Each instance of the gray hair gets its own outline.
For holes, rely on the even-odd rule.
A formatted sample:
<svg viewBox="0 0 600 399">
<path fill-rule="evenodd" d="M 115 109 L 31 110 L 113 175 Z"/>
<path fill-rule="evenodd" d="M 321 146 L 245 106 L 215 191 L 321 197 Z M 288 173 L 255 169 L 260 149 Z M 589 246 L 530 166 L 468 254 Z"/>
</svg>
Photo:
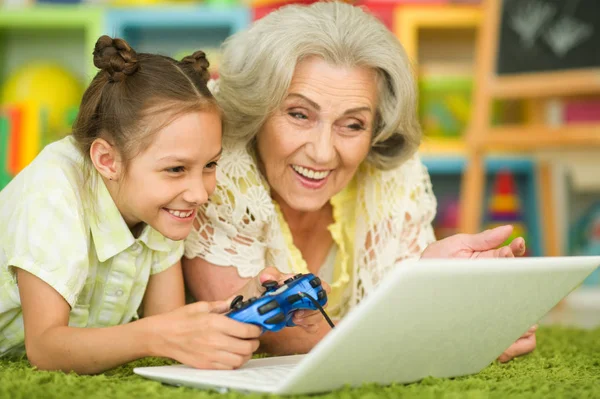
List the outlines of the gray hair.
<svg viewBox="0 0 600 399">
<path fill-rule="evenodd" d="M 384 170 L 394 168 L 413 155 L 420 143 L 422 137 L 416 110 L 417 97 L 415 80 L 410 62 L 397 38 L 375 17 L 359 8 L 348 4 L 335 2 L 318 2 L 309 6 L 293 5 L 285 6 L 254 23 L 250 29 L 233 35 L 224 43 L 222 63 L 219 70 L 220 80 L 217 98 L 224 111 L 224 138 L 253 145 L 256 136 L 270 114 L 278 108 L 284 99 L 290 84 L 297 63 L 307 56 L 317 56 L 334 65 L 373 68 L 378 74 L 378 106 L 373 131 L 372 146 L 366 160 L 376 167 Z"/>
</svg>

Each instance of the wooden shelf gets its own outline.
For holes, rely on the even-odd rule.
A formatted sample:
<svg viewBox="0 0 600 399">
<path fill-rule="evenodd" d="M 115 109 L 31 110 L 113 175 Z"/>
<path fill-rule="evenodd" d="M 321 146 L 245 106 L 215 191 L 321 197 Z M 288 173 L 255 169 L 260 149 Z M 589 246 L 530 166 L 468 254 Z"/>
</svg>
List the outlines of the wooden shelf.
<svg viewBox="0 0 600 399">
<path fill-rule="evenodd" d="M 600 146 L 600 124 L 581 124 L 563 125 L 558 127 L 538 126 L 494 127 L 490 131 L 485 137 L 477 137 L 481 142 L 471 142 L 468 144 L 480 144 L 481 148 L 497 150 L 502 149 L 513 151 L 528 151 L 549 149 L 584 148 L 596 147 Z"/>
<path fill-rule="evenodd" d="M 445 5 L 441 6 L 398 6 L 394 12 L 394 19 L 395 33 L 401 42 L 409 58 L 416 63 L 418 52 L 418 30 L 424 28 L 476 28 L 480 25 L 482 18 L 482 12 L 480 6 L 458 5 Z"/>
<path fill-rule="evenodd" d="M 246 7 L 229 7 L 225 8 L 193 5 L 164 6 L 137 8 L 113 8 L 108 10 L 107 29 L 116 29 L 116 33 L 121 33 L 123 29 L 130 27 L 159 28 L 175 28 L 184 30 L 188 28 L 207 28 L 225 26 L 231 27 L 231 33 L 235 33 L 249 26 L 251 19 L 250 9 Z"/>
<path fill-rule="evenodd" d="M 494 77 L 490 84 L 490 93 L 496 98 L 503 99 L 535 98 L 571 96 L 575 95 L 600 94 L 600 69 L 588 69 L 566 72 L 539 73 L 531 74 L 523 74 L 506 77 L 502 76 Z"/>
<path fill-rule="evenodd" d="M 82 43 L 71 46 L 77 48 L 83 58 L 83 62 L 78 60 L 78 65 L 83 65 L 85 77 L 91 79 L 96 72 L 91 55 L 97 38 L 102 34 L 104 22 L 105 11 L 99 7 L 64 5 L 36 5 L 35 7 L 21 8 L 2 8 L 0 14 L 0 31 L 2 35 L 13 34 L 17 32 L 25 33 L 27 37 L 18 39 L 26 42 L 19 46 L 19 51 L 26 52 L 26 47 L 33 44 L 28 40 L 32 38 L 39 38 L 42 43 L 47 36 L 53 38 L 58 35 L 63 45 L 66 38 L 71 43 Z M 4 47 L 0 52 L 12 57 L 14 54 Z M 58 51 L 54 56 L 61 59 L 65 56 Z M 39 32 L 47 32 L 34 35 L 30 32 Z M 36 55 L 38 59 L 41 54 L 31 54 Z M 62 46 L 64 52 L 67 46 Z M 0 43 L 1 46 L 7 43 Z"/>
<path fill-rule="evenodd" d="M 428 166 L 430 173 L 435 174 L 457 174 L 462 173 L 467 161 L 467 153 L 468 147 L 466 142 L 461 138 L 449 138 L 425 137 L 419 151 L 424 163 Z M 492 174 L 502 169 L 508 169 L 516 173 L 528 173 L 532 171 L 534 167 L 534 161 L 529 157 L 525 157 L 512 153 L 495 152 L 486 157 L 486 167 Z"/>
<path fill-rule="evenodd" d="M 465 141 L 460 138 L 439 138 L 425 137 L 420 147 L 420 153 L 426 155 L 442 155 L 446 154 L 459 155 L 465 155 L 467 148 Z"/>
<path fill-rule="evenodd" d="M 2 8 L 0 15 L 0 27 L 5 28 L 56 28 L 60 29 L 72 27 L 79 27 L 98 24 L 101 20 L 100 17 L 104 11 L 100 8 L 81 6 L 50 6 L 38 5 L 34 7 L 18 8 Z"/>
<path fill-rule="evenodd" d="M 201 48 L 206 54 L 211 64 L 211 73 L 218 73 L 220 54 L 220 46 L 229 36 L 249 26 L 251 19 L 250 9 L 243 7 L 215 7 L 204 5 L 170 5 L 168 6 L 145 7 L 142 9 L 130 7 L 121 9 L 111 9 L 107 15 L 107 31 L 128 41 L 138 52 L 159 53 L 178 59 Z"/>
</svg>

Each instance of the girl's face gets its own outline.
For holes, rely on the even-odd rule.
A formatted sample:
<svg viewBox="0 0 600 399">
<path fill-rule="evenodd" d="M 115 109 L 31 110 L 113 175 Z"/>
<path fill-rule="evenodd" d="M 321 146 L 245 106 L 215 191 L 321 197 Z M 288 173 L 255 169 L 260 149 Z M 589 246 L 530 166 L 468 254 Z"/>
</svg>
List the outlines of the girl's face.
<svg viewBox="0 0 600 399">
<path fill-rule="evenodd" d="M 116 203 L 130 229 L 141 223 L 148 224 L 167 238 L 174 240 L 182 240 L 189 234 L 199 206 L 207 201 L 216 186 L 216 166 L 221 153 L 221 116 L 215 111 L 204 111 L 185 114 L 179 117 L 156 134 L 151 145 L 131 161 L 127 169 L 125 178 L 118 178 L 119 186 L 116 191 Z"/>
<path fill-rule="evenodd" d="M 317 56 L 301 60 L 297 65 L 286 97 L 279 108 L 267 120 L 257 137 L 257 147 L 264 171 L 275 199 L 298 211 L 314 211 L 321 208 L 348 184 L 369 152 L 377 103 L 377 88 L 375 71 L 364 67 L 348 68 L 333 66 Z"/>
</svg>

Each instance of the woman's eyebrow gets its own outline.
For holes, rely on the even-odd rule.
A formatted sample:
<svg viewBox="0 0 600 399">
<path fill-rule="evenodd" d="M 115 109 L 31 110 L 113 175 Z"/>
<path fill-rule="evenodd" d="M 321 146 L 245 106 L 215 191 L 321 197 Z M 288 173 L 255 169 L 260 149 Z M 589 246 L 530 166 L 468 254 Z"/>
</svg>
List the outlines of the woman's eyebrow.
<svg viewBox="0 0 600 399">
<path fill-rule="evenodd" d="M 318 111 L 321 109 L 319 105 L 315 102 L 307 97 L 301 94 L 297 93 L 291 93 L 288 95 L 288 99 L 290 97 L 297 97 L 309 103 L 309 105 L 310 105 Z"/>
<path fill-rule="evenodd" d="M 318 111 L 321 109 L 319 105 L 315 102 L 307 97 L 301 94 L 297 93 L 289 93 L 288 98 L 292 97 L 296 97 L 301 99 L 307 102 L 314 108 Z M 343 114 L 345 115 L 357 112 L 363 111 L 367 111 L 371 113 L 373 113 L 372 109 L 371 108 L 367 106 L 362 106 L 364 107 L 359 107 L 353 108 L 346 110 Z"/>
<path fill-rule="evenodd" d="M 344 113 L 344 115 L 350 114 L 363 111 L 367 111 L 371 113 L 373 112 L 371 108 L 367 106 L 362 106 L 364 107 L 358 107 L 346 110 Z"/>
</svg>

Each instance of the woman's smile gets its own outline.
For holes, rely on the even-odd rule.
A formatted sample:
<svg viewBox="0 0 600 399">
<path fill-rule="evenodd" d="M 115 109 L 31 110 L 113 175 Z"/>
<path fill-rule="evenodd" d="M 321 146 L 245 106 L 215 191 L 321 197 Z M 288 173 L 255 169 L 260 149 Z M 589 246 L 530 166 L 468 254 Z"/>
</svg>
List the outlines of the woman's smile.
<svg viewBox="0 0 600 399">
<path fill-rule="evenodd" d="M 301 185 L 307 188 L 312 189 L 318 189 L 324 186 L 327 182 L 330 175 L 333 171 L 333 169 L 323 169 L 319 170 L 293 164 L 291 167 L 297 180 L 299 181 Z"/>
</svg>

